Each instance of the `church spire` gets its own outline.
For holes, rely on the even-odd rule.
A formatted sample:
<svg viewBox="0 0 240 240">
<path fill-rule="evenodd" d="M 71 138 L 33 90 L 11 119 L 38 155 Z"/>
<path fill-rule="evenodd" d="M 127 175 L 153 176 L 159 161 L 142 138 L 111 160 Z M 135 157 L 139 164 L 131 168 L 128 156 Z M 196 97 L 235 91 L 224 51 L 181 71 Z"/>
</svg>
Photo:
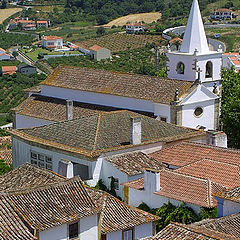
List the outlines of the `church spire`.
<svg viewBox="0 0 240 240">
<path fill-rule="evenodd" d="M 209 49 L 206 37 L 199 7 L 197 0 L 193 0 L 193 1 L 190 13 L 183 40 L 180 50 L 180 52 L 189 53 L 194 53 L 194 52 L 196 48 L 200 54 L 203 53 L 208 53 Z"/>
</svg>

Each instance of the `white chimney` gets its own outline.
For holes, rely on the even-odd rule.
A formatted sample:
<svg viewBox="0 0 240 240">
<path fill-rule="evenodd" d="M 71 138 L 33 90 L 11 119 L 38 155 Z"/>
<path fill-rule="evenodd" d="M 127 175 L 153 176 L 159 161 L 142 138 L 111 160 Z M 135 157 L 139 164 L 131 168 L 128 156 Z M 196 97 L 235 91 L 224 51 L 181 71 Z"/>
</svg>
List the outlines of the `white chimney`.
<svg viewBox="0 0 240 240">
<path fill-rule="evenodd" d="M 72 120 L 73 118 L 73 101 L 71 100 L 66 100 L 66 120 Z"/>
<path fill-rule="evenodd" d="M 131 120 L 131 129 L 130 144 L 137 145 L 137 144 L 141 144 L 141 134 L 142 136 L 141 129 L 141 118 L 139 117 L 132 117 Z"/>
<path fill-rule="evenodd" d="M 58 164 L 58 174 L 59 174 L 67 178 L 71 178 L 74 177 L 73 170 L 73 163 L 70 161 L 65 159 L 61 159 Z"/>
<path fill-rule="evenodd" d="M 150 192 L 151 193 L 155 192 L 160 191 L 160 170 L 149 169 L 145 169 L 144 176 L 144 188 L 145 190 Z"/>
</svg>

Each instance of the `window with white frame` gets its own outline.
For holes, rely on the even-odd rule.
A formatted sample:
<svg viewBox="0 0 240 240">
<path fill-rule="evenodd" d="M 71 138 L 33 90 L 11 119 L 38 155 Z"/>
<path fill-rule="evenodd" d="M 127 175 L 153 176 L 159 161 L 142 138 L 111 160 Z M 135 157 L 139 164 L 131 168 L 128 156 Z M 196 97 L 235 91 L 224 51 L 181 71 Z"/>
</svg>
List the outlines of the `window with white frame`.
<svg viewBox="0 0 240 240">
<path fill-rule="evenodd" d="M 123 231 L 123 240 L 133 240 L 133 229 L 128 229 L 130 230 Z"/>
<path fill-rule="evenodd" d="M 37 166 L 41 168 L 46 168 L 44 169 L 52 170 L 52 157 L 46 155 L 41 153 L 36 153 L 38 152 L 31 151 L 30 153 L 31 163 L 32 165 Z"/>
</svg>

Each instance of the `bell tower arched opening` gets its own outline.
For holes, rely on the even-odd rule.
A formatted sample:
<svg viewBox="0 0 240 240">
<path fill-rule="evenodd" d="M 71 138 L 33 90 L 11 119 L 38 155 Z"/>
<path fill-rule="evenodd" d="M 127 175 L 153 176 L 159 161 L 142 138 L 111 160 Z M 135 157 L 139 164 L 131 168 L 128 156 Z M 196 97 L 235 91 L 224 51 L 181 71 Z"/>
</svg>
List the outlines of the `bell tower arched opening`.
<svg viewBox="0 0 240 240">
<path fill-rule="evenodd" d="M 177 65 L 177 69 L 176 70 L 178 74 L 184 74 L 185 69 L 185 65 L 181 62 L 180 61 Z"/>
<path fill-rule="evenodd" d="M 206 64 L 205 78 L 212 78 L 213 76 L 213 65 L 211 61 L 208 61 Z"/>
</svg>

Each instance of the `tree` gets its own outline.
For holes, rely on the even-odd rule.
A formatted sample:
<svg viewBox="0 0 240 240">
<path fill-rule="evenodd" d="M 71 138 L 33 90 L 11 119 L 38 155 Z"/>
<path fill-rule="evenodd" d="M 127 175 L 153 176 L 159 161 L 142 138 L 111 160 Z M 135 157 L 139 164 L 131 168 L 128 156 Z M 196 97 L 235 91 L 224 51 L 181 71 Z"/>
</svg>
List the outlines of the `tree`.
<svg viewBox="0 0 240 240">
<path fill-rule="evenodd" d="M 7 7 L 7 2 L 8 1 L 4 0 L 1 2 L 1 7 L 2 9 L 6 9 Z"/>
<path fill-rule="evenodd" d="M 221 122 L 223 126 L 223 131 L 227 134 L 228 138 L 228 147 L 239 148 L 240 148 L 240 73 L 236 73 L 233 68 L 232 69 L 227 71 L 228 70 L 223 69 L 222 74 L 222 101 L 221 118 Z"/>
<path fill-rule="evenodd" d="M 4 161 L 5 160 L 0 159 L 0 176 L 12 170 L 12 166 L 8 166 Z"/>
<path fill-rule="evenodd" d="M 96 19 L 98 25 L 102 25 L 107 23 L 108 21 L 107 17 L 104 15 L 101 14 L 97 16 Z"/>
<path fill-rule="evenodd" d="M 103 27 L 99 27 L 99 29 L 98 27 L 96 31 L 97 35 L 103 35 L 105 32 L 105 28 Z"/>
</svg>

